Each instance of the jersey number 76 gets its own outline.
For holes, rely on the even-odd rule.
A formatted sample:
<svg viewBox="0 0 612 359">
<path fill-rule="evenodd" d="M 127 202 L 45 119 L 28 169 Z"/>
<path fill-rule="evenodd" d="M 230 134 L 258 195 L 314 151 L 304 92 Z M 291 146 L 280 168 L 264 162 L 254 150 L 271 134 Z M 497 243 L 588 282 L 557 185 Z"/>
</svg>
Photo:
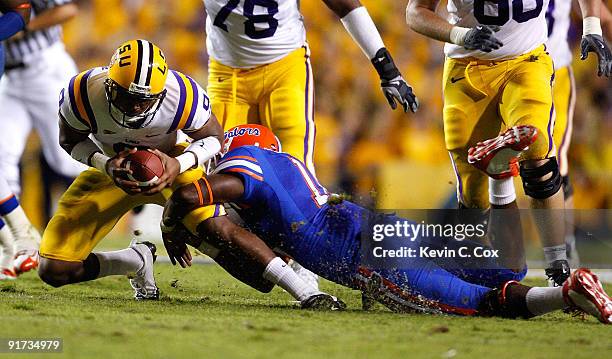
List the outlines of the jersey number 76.
<svg viewBox="0 0 612 359">
<path fill-rule="evenodd" d="M 274 0 L 245 0 L 243 11 L 243 16 L 248 20 L 243 23 L 245 27 L 244 31 L 246 35 L 253 39 L 259 39 L 271 37 L 274 35 L 278 27 L 278 20 L 274 16 L 278 11 L 278 2 Z M 228 28 L 225 22 L 234 9 L 239 5 L 240 0 L 229 0 L 227 4 L 220 9 L 214 20 L 213 24 L 227 32 L 229 32 Z M 254 15 L 254 9 L 256 5 L 267 9 L 267 14 L 262 14 Z M 255 24 L 267 23 L 268 27 L 263 29 L 257 29 Z"/>
<path fill-rule="evenodd" d="M 526 22 L 539 16 L 543 8 L 543 4 L 544 0 L 535 0 L 536 4 L 535 9 L 524 11 L 524 0 L 474 0 L 474 15 L 481 25 L 494 25 L 501 26 L 507 23 L 510 19 L 510 1 L 512 5 L 513 12 L 512 19 L 520 23 Z M 485 7 L 486 3 L 492 3 L 497 5 L 497 15 L 489 15 L 485 14 Z"/>
</svg>

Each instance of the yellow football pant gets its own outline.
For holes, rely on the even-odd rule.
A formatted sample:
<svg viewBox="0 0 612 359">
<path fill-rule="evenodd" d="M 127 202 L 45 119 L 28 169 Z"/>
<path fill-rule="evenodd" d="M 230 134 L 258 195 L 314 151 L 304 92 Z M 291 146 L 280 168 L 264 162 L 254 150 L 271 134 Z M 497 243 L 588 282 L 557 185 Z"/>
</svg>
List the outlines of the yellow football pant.
<svg viewBox="0 0 612 359">
<path fill-rule="evenodd" d="M 521 160 L 542 159 L 555 156 L 553 134 L 555 116 L 552 100 L 553 62 L 542 46 L 515 59 L 503 61 L 489 61 L 470 58 L 466 59 L 446 59 L 444 70 L 443 86 L 444 92 L 444 108 L 443 112 L 446 147 L 450 154 L 457 179 L 457 195 L 460 202 L 469 208 L 488 208 L 488 176 L 466 162 L 468 149 L 480 141 L 495 137 L 504 129 L 518 125 L 530 125 L 536 127 L 539 132 L 538 138 L 523 155 Z"/>
<path fill-rule="evenodd" d="M 238 125 L 252 123 L 262 124 L 272 130 L 281 142 L 282 150 L 302 160 L 310 170 L 314 172 L 314 153 L 315 127 L 314 120 L 314 86 L 308 48 L 299 48 L 280 60 L 273 63 L 249 69 L 239 69 L 226 66 L 213 59 L 209 62 L 209 77 L 207 91 L 211 98 L 212 110 L 225 130 Z"/>
<path fill-rule="evenodd" d="M 571 66 L 566 66 L 555 71 L 555 79 L 553 87 L 553 98 L 556 115 L 554 134 L 554 142 L 558 153 L 557 157 L 561 175 L 565 177 L 568 173 L 568 160 L 567 156 L 570 145 L 573 126 L 573 118 L 576 99 L 575 83 L 573 73 Z"/>
<path fill-rule="evenodd" d="M 204 171 L 200 168 L 188 170 L 177 177 L 172 186 L 153 196 L 137 195 L 129 195 L 115 185 L 110 177 L 96 169 L 92 168 L 79 175 L 60 199 L 57 210 L 44 231 L 39 253 L 42 257 L 66 261 L 79 262 L 85 259 L 99 242 L 109 233 L 123 215 L 135 207 L 146 204 L 153 204 L 164 205 L 176 188 L 194 181 L 202 177 Z M 221 205 L 200 208 L 190 213 L 183 221 L 189 230 L 195 233 L 195 227 L 204 220 L 225 213 Z"/>
</svg>

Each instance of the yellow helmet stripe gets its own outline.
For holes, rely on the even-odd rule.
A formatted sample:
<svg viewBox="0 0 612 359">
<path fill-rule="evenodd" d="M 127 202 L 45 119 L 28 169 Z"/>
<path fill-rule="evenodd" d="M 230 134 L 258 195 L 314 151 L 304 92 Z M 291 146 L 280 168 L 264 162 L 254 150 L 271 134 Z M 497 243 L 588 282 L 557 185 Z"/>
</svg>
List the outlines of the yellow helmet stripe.
<svg viewBox="0 0 612 359">
<path fill-rule="evenodd" d="M 94 126 L 92 124 L 91 118 L 93 118 L 93 113 L 89 105 L 89 101 L 87 97 L 87 102 L 84 102 L 83 96 L 87 96 L 87 80 L 92 70 L 81 73 L 71 79 L 69 85 L 69 92 L 71 107 L 72 110 L 78 120 L 89 128 L 94 130 Z"/>
<path fill-rule="evenodd" d="M 190 125 L 194 117 L 197 110 L 198 100 L 199 96 L 197 86 L 195 82 L 180 72 L 171 70 L 179 85 L 180 91 L 180 95 L 178 107 L 172 125 L 168 131 L 168 133 L 185 128 L 185 127 Z"/>
</svg>

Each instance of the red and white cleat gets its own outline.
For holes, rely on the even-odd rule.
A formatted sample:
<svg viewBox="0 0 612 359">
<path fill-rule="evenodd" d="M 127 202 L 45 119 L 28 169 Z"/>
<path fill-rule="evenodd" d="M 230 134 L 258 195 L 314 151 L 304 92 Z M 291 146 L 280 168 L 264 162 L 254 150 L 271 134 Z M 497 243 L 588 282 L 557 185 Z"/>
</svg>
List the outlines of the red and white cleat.
<svg viewBox="0 0 612 359">
<path fill-rule="evenodd" d="M 612 324 L 612 300 L 604 290 L 597 276 L 588 269 L 584 268 L 580 268 L 573 272 L 563 286 L 563 293 L 566 303 L 570 305 L 570 309 L 575 309 L 592 315 L 605 324 Z"/>
<path fill-rule="evenodd" d="M 17 279 L 17 275 L 13 270 L 9 269 L 3 269 L 1 270 L 0 271 L 0 281 L 9 280 L 13 280 Z"/>
<path fill-rule="evenodd" d="M 468 162 L 494 179 L 501 179 L 520 175 L 519 174 L 518 157 L 521 152 L 527 149 L 530 145 L 536 141 L 538 134 L 537 128 L 527 125 L 523 125 L 513 127 L 496 137 L 479 143 L 468 150 Z"/>
<path fill-rule="evenodd" d="M 18 275 L 29 271 L 37 268 L 39 263 L 39 256 L 38 251 L 34 250 L 26 250 L 18 252 L 15 256 L 14 261 L 14 265 L 15 271 Z"/>
</svg>

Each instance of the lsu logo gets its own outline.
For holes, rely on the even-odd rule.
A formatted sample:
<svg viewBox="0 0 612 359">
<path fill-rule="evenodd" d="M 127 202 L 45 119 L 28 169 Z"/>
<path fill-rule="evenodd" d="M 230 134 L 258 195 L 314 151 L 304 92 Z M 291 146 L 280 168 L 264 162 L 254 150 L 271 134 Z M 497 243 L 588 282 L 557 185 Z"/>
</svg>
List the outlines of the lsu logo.
<svg viewBox="0 0 612 359">
<path fill-rule="evenodd" d="M 260 136 L 260 130 L 257 128 L 242 128 L 236 127 L 224 133 L 224 138 L 226 141 L 231 139 L 235 137 L 248 136 Z"/>
</svg>

